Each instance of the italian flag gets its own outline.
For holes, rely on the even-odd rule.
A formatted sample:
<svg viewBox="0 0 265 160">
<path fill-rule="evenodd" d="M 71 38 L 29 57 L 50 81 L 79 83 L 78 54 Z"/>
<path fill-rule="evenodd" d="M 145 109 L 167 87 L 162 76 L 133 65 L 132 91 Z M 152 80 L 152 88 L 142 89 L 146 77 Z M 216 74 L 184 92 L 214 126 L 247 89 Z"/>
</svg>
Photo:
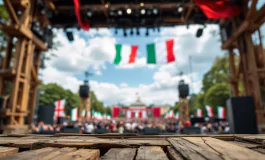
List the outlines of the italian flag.
<svg viewBox="0 0 265 160">
<path fill-rule="evenodd" d="M 225 119 L 226 118 L 226 114 L 225 109 L 224 107 L 219 106 L 217 107 L 218 113 L 218 118 L 221 119 Z"/>
<path fill-rule="evenodd" d="M 134 118 L 139 118 L 139 112 L 134 112 Z"/>
<path fill-rule="evenodd" d="M 175 61 L 174 48 L 174 40 L 169 40 L 164 43 L 160 43 L 148 44 L 147 47 L 147 63 L 150 64 L 164 64 L 168 63 L 173 62 Z"/>
<path fill-rule="evenodd" d="M 131 112 L 132 111 L 127 111 L 126 116 L 126 118 L 131 118 L 132 117 L 131 114 L 132 116 Z"/>
<path fill-rule="evenodd" d="M 77 121 L 78 119 L 78 108 L 75 108 L 71 110 L 71 121 Z"/>
<path fill-rule="evenodd" d="M 214 117 L 214 113 L 213 112 L 212 107 L 211 107 L 207 105 L 206 106 L 207 115 L 211 118 Z"/>
<path fill-rule="evenodd" d="M 202 110 L 199 108 L 197 108 L 196 114 L 197 112 L 197 117 L 201 118 L 202 116 Z"/>
<path fill-rule="evenodd" d="M 176 112 L 175 117 L 175 119 L 179 119 L 179 112 Z"/>
<path fill-rule="evenodd" d="M 169 114 L 169 118 L 174 118 L 174 111 L 172 110 L 170 110 Z"/>
<path fill-rule="evenodd" d="M 133 45 L 133 46 L 117 44 L 115 46 L 116 51 L 116 55 L 113 63 L 117 65 L 123 65 L 133 63 L 135 62 L 137 54 L 138 46 Z"/>
</svg>

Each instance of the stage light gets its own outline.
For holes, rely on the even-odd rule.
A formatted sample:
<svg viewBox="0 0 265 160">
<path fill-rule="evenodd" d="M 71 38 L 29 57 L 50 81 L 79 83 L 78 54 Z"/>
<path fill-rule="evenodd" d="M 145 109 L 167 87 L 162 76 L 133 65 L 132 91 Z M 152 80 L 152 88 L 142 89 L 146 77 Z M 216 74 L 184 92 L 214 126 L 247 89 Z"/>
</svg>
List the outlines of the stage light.
<svg viewBox="0 0 265 160">
<path fill-rule="evenodd" d="M 93 14 L 91 10 L 89 8 L 87 11 L 87 15 L 88 17 L 92 17 Z"/>
<path fill-rule="evenodd" d="M 178 11 L 180 14 L 183 10 L 183 7 L 179 6 L 181 7 L 178 7 Z"/>
<path fill-rule="evenodd" d="M 156 15 L 158 14 L 158 9 L 154 8 L 156 9 L 153 9 L 153 14 Z"/>
<path fill-rule="evenodd" d="M 132 12 L 133 11 L 129 8 L 126 10 L 127 14 L 131 14 Z"/>
<path fill-rule="evenodd" d="M 140 6 L 143 7 L 144 5 L 143 1 L 142 3 L 141 1 Z"/>
<path fill-rule="evenodd" d="M 131 28 L 130 34 L 132 37 L 133 33 L 134 35 L 133 28 Z"/>
<path fill-rule="evenodd" d="M 122 16 L 121 15 L 123 14 L 122 10 L 118 10 L 117 14 L 118 12 L 118 15 Z"/>
<path fill-rule="evenodd" d="M 127 33 L 125 29 L 124 30 L 124 37 L 127 37 Z"/>
<path fill-rule="evenodd" d="M 146 31 L 146 36 L 149 36 L 149 32 L 147 28 Z"/>
<path fill-rule="evenodd" d="M 106 5 L 105 3 L 105 8 L 108 8 L 109 6 L 108 2 Z"/>
<path fill-rule="evenodd" d="M 118 33 L 118 30 L 116 28 L 115 30 L 115 35 L 119 34 Z"/>
<path fill-rule="evenodd" d="M 69 41 L 73 41 L 74 39 L 73 33 L 70 31 L 66 31 L 66 34 Z"/>
<path fill-rule="evenodd" d="M 145 9 L 141 9 L 141 14 L 144 15 L 145 15 L 146 11 Z"/>
<path fill-rule="evenodd" d="M 160 32 L 160 27 L 159 28 L 158 26 L 157 31 Z"/>
<path fill-rule="evenodd" d="M 199 28 L 197 31 L 196 36 L 198 38 L 202 36 L 203 32 L 203 28 Z"/>
<path fill-rule="evenodd" d="M 140 34 L 139 28 L 136 28 L 136 35 L 139 36 Z"/>
</svg>

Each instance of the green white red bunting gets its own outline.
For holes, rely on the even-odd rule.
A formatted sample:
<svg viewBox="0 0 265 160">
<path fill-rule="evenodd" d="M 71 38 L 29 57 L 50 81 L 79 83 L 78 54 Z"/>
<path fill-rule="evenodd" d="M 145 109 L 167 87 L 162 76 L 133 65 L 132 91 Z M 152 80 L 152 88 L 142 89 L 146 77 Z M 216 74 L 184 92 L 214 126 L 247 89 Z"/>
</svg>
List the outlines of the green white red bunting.
<svg viewBox="0 0 265 160">
<path fill-rule="evenodd" d="M 205 106 L 207 113 L 208 117 L 210 117 L 210 118 L 214 117 L 214 113 L 213 112 L 212 107 L 211 107 L 207 105 Z"/>
<path fill-rule="evenodd" d="M 218 106 L 217 108 L 218 114 L 218 118 L 221 119 L 225 119 L 226 117 L 226 112 L 224 107 Z"/>
<path fill-rule="evenodd" d="M 174 40 L 169 40 L 164 43 L 160 43 L 148 44 L 147 47 L 147 63 L 150 64 L 164 64 L 172 62 L 176 61 L 175 60 L 174 49 Z"/>
<path fill-rule="evenodd" d="M 97 120 L 103 120 L 107 119 L 110 120 L 111 118 L 111 116 L 105 113 L 101 113 L 96 111 L 92 111 L 92 119 Z"/>
<path fill-rule="evenodd" d="M 155 43 L 146 45 L 147 55 L 147 64 L 164 64 L 168 63 L 173 62 L 175 61 L 174 46 L 174 40 L 172 39 L 173 40 L 168 40 L 165 42 L 159 43 Z M 134 63 L 136 62 L 138 47 L 137 45 L 128 45 L 116 44 L 115 47 L 116 55 L 115 53 L 115 58 L 113 62 L 114 64 L 119 65 L 124 65 Z"/>
<path fill-rule="evenodd" d="M 196 112 L 196 116 L 199 118 L 203 117 L 202 114 L 202 109 L 198 108 L 197 108 Z"/>
<path fill-rule="evenodd" d="M 75 108 L 71 110 L 71 121 L 77 121 L 78 119 L 78 108 Z"/>
<path fill-rule="evenodd" d="M 133 46 L 117 44 L 115 46 L 116 53 L 115 58 L 113 63 L 117 65 L 123 65 L 133 63 L 135 62 L 137 54 L 138 46 Z"/>
</svg>

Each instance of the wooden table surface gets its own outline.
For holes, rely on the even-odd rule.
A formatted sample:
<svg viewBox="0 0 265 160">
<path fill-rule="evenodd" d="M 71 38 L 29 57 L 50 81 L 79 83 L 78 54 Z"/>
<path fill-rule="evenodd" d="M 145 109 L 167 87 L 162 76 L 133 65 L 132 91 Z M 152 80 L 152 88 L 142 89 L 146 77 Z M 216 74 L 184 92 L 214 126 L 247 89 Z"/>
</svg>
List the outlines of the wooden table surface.
<svg viewBox="0 0 265 160">
<path fill-rule="evenodd" d="M 231 134 L 223 135 L 127 135 L 113 134 L 91 135 L 67 134 L 43 135 L 35 135 L 29 134 L 27 135 L 0 135 L 0 159 L 23 160 L 55 160 L 59 159 L 68 160 L 94 160 L 98 159 L 105 160 L 166 160 L 170 159 L 181 160 L 221 160 L 225 159 L 238 160 L 265 160 L 265 135 L 260 134 L 254 135 L 235 135 Z"/>
</svg>

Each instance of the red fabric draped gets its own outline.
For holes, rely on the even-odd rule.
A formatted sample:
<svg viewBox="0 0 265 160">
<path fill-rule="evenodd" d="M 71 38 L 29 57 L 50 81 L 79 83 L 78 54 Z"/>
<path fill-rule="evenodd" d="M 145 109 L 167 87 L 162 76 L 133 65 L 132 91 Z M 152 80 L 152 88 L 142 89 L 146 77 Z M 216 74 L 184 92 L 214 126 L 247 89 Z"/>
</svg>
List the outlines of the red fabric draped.
<svg viewBox="0 0 265 160">
<path fill-rule="evenodd" d="M 118 107 L 114 107 L 112 110 L 112 117 L 118 117 L 120 113 L 120 108 Z"/>
<path fill-rule="evenodd" d="M 231 0 L 195 0 L 195 3 L 199 6 L 206 16 L 206 17 L 210 19 L 214 19 L 227 18 L 239 15 L 241 12 L 241 8 L 239 5 L 235 4 L 230 4 L 229 1 Z"/>
<path fill-rule="evenodd" d="M 158 107 L 154 108 L 153 109 L 153 117 L 160 117 L 160 108 Z"/>
<path fill-rule="evenodd" d="M 85 22 L 82 21 L 80 10 L 80 5 L 79 0 L 73 0 L 75 7 L 75 14 L 78 22 L 81 28 L 87 31 L 88 31 L 90 27 L 89 23 Z"/>
</svg>

